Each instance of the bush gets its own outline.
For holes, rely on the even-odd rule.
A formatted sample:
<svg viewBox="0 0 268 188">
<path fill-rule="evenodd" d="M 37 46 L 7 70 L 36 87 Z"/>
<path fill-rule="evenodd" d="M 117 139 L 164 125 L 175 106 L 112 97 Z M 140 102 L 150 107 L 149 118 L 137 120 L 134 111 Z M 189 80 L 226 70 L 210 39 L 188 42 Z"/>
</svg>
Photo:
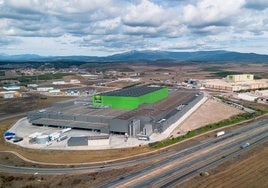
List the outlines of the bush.
<svg viewBox="0 0 268 188">
<path fill-rule="evenodd" d="M 5 182 L 10 182 L 14 180 L 14 176 L 9 176 L 5 178 Z"/>
</svg>

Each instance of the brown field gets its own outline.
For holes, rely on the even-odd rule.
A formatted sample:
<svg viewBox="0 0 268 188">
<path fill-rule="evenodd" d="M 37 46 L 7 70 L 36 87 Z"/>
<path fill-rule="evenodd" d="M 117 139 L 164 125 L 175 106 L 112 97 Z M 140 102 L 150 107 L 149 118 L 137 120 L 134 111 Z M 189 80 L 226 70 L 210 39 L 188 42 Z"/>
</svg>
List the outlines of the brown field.
<svg viewBox="0 0 268 188">
<path fill-rule="evenodd" d="M 199 108 L 187 119 L 176 129 L 173 131 L 173 135 L 176 135 L 178 132 L 181 133 L 196 129 L 200 127 L 202 127 L 209 124 L 216 123 L 225 119 L 227 119 L 232 116 L 241 113 L 243 113 L 243 111 L 220 102 L 210 99 L 209 99 L 203 104 L 202 104 L 200 108 Z"/>
<path fill-rule="evenodd" d="M 158 64 L 154 63 L 155 64 L 136 64 L 128 66 L 136 72 L 143 73 L 141 77 L 143 82 L 156 82 L 160 80 L 168 80 L 176 82 L 181 82 L 190 78 L 195 79 L 223 78 L 221 76 L 214 73 L 227 72 L 236 72 L 241 74 L 246 73 L 251 73 L 260 78 L 268 78 L 268 66 L 264 64 L 252 64 L 228 63 L 222 64 L 208 63 L 210 64 L 197 63 L 183 64 L 167 63 L 163 64 L 159 63 Z"/>
<path fill-rule="evenodd" d="M 268 187 L 268 165 L 267 161 L 268 151 L 268 141 L 256 147 L 244 152 L 237 156 L 230 159 L 211 169 L 208 169 L 207 171 L 209 175 L 205 176 L 198 175 L 192 178 L 177 185 L 176 187 L 181 188 L 185 187 L 198 188 L 210 188 L 221 187 L 236 188 L 240 187 L 247 188 L 249 187 L 264 188 Z"/>
<path fill-rule="evenodd" d="M 0 172 L 0 187 L 16 187 L 31 188 L 29 187 L 36 188 L 34 187 L 43 188 L 55 188 L 68 187 L 72 188 L 93 187 L 100 184 L 104 181 L 109 179 L 123 176 L 127 173 L 133 172 L 136 168 L 141 168 L 142 166 L 151 165 L 149 164 L 141 164 L 136 166 L 117 169 L 109 170 L 104 170 L 100 172 L 81 173 L 77 174 L 63 175 L 44 175 L 22 174 L 13 174 Z"/>
<path fill-rule="evenodd" d="M 40 109 L 45 108 L 51 106 L 51 103 L 55 102 L 60 101 L 71 99 L 71 97 L 51 97 L 38 95 L 34 94 L 36 95 L 30 95 L 29 97 L 17 98 L 11 99 L 13 100 L 7 99 L 0 99 L 0 112 L 1 116 L 14 114 L 19 113 L 27 112 L 36 109 Z"/>
</svg>

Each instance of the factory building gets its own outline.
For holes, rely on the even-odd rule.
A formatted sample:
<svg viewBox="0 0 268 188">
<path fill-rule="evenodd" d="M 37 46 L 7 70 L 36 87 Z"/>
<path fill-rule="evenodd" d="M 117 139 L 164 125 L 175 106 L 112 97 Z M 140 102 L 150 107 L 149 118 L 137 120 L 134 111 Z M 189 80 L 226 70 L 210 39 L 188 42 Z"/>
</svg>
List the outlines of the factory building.
<svg viewBox="0 0 268 188">
<path fill-rule="evenodd" d="M 8 90 L 20 90 L 21 89 L 20 86 L 18 86 L 14 84 L 5 84 L 7 85 L 3 86 L 3 89 Z"/>
<path fill-rule="evenodd" d="M 254 80 L 254 75 L 250 74 L 244 74 L 240 75 L 228 75 L 226 78 L 222 79 L 211 79 L 205 80 L 202 82 L 202 86 L 208 89 L 222 90 L 226 91 L 230 91 L 235 92 L 235 91 L 252 90 L 264 88 L 268 88 L 268 79 L 262 79 Z"/>
<path fill-rule="evenodd" d="M 0 98 L 6 98 L 4 99 L 13 98 L 21 97 L 21 93 L 17 91 L 1 91 L 0 94 Z"/>
<path fill-rule="evenodd" d="M 250 93 L 238 93 L 237 97 L 240 99 L 253 102 L 258 99 L 258 96 L 255 95 Z"/>
<path fill-rule="evenodd" d="M 158 87 L 136 86 L 133 87 L 125 88 L 123 89 L 109 92 L 98 95 L 94 95 L 92 98 L 93 104 L 96 106 L 108 106 L 112 108 L 134 109 L 138 108 L 140 105 L 145 104 L 151 104 L 156 102 L 167 97 L 168 95 L 168 88 Z"/>
<path fill-rule="evenodd" d="M 253 81 L 254 79 L 254 75 L 252 74 L 239 74 L 237 75 L 227 75 L 226 79 L 231 82 L 242 82 Z"/>
<path fill-rule="evenodd" d="M 110 134 L 128 135 L 130 136 L 137 137 L 141 135 L 150 135 L 154 132 L 162 132 L 168 128 L 171 124 L 175 122 L 185 113 L 194 106 L 197 102 L 203 98 L 203 95 L 196 90 L 173 90 L 169 92 L 167 88 L 157 87 L 136 86 L 132 87 L 96 95 L 92 98 L 76 99 L 61 102 L 53 103 L 52 107 L 45 109 L 29 112 L 27 115 L 29 122 L 37 126 L 50 126 L 86 130 L 109 135 Z M 177 109 L 181 104 L 185 104 L 183 109 Z"/>
</svg>

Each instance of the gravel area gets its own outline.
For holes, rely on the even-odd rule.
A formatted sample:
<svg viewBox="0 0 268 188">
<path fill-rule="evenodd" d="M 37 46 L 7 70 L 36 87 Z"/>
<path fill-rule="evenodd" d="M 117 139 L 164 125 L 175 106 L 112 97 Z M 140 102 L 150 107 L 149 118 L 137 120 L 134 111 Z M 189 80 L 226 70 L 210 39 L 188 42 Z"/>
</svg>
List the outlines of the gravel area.
<svg viewBox="0 0 268 188">
<path fill-rule="evenodd" d="M 212 99 L 209 99 L 198 109 L 188 118 L 177 128 L 173 131 L 172 135 L 178 135 L 178 131 L 180 133 L 184 133 L 190 130 L 193 130 L 206 125 L 218 122 L 222 120 L 227 119 L 234 115 L 236 115 L 240 113 L 243 113 L 243 111 Z"/>
</svg>

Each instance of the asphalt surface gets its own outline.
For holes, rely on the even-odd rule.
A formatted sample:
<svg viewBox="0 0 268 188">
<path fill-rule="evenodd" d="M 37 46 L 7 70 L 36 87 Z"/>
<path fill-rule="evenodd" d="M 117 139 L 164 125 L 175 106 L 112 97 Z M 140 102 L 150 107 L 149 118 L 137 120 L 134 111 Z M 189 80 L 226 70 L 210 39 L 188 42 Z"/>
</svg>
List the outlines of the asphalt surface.
<svg viewBox="0 0 268 188">
<path fill-rule="evenodd" d="M 3 121 L 9 119 L 18 117 L 23 116 L 27 115 L 25 114 L 27 113 L 17 113 L 19 114 L 10 115 L 6 116 L 6 115 L 3 117 L 0 116 L 0 121 Z"/>
<path fill-rule="evenodd" d="M 184 151 L 176 153 L 170 157 L 157 163 L 121 177 L 112 181 L 99 185 L 99 187 L 146 187 L 150 186 L 155 187 L 169 187 L 184 179 L 189 177 L 199 172 L 233 156 L 234 156 L 248 148 L 241 149 L 241 145 L 245 142 L 251 143 L 250 148 L 257 144 L 268 140 L 268 119 L 245 127 L 240 128 L 231 133 L 227 134 L 223 137 L 219 138 L 209 139 L 199 144 Z M 213 147 L 213 149 L 209 149 Z"/>
<path fill-rule="evenodd" d="M 268 140 L 268 119 L 266 119 L 236 129 L 231 132 L 227 132 L 224 136 L 217 138 L 208 138 L 200 142 L 196 142 L 190 145 L 188 145 L 183 149 L 170 149 L 170 150 L 145 157 L 131 159 L 126 161 L 84 167 L 64 168 L 54 167 L 56 168 L 39 168 L 23 167 L 3 165 L 0 164 L 0 171 L 15 173 L 40 174 L 67 174 L 81 172 L 93 172 L 119 168 L 122 167 L 131 166 L 148 162 L 158 159 L 159 161 L 152 165 L 140 168 L 135 171 L 120 177 L 114 179 L 108 180 L 97 187 L 148 187 L 148 185 L 154 185 L 157 187 L 170 187 L 186 178 L 204 170 L 247 149 L 241 149 L 241 145 L 245 142 L 249 142 L 251 144 L 248 148 L 252 147 L 255 145 Z"/>
</svg>

